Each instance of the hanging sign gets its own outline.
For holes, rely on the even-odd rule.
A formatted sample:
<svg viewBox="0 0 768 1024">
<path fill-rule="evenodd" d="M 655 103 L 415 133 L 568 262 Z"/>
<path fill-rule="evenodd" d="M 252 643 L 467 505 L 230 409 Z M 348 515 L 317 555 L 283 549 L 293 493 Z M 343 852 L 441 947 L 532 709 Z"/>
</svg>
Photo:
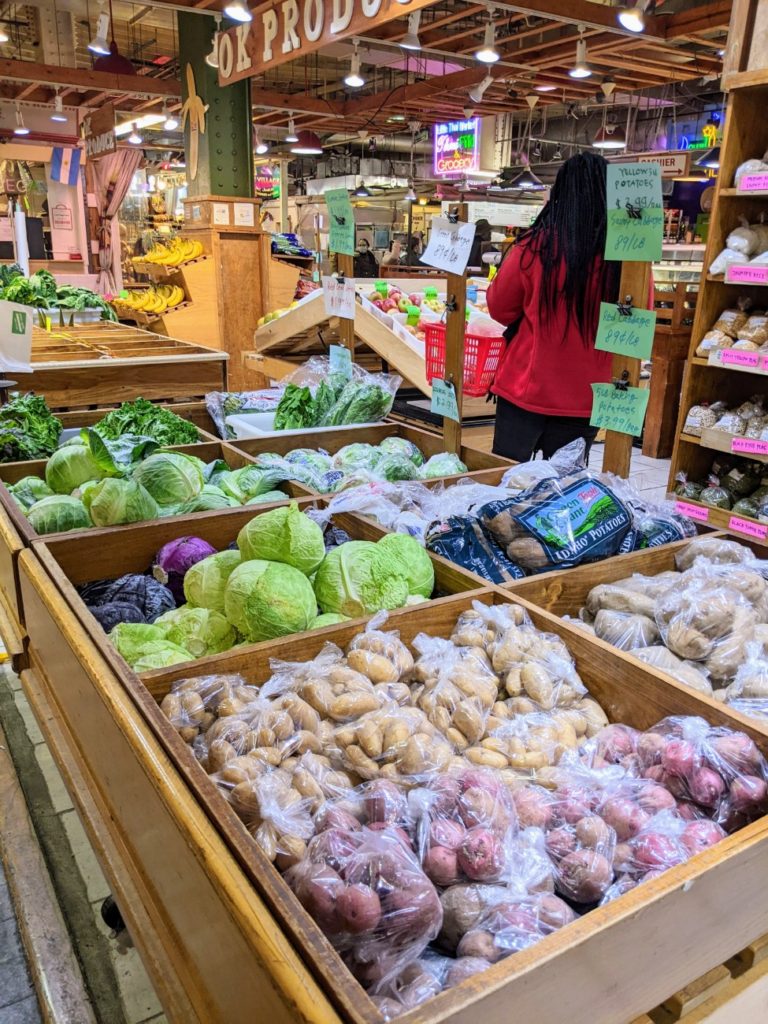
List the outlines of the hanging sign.
<svg viewBox="0 0 768 1024">
<path fill-rule="evenodd" d="M 33 311 L 31 307 L 7 301 L 0 301 L 0 363 L 2 372 L 32 372 L 31 359 L 32 319 Z"/>
<path fill-rule="evenodd" d="M 475 223 L 452 223 L 448 218 L 434 217 L 431 223 L 431 231 L 427 248 L 421 256 L 421 262 L 440 270 L 459 275 L 463 274 L 468 262 L 475 233 Z"/>
<path fill-rule="evenodd" d="M 269 0 L 251 9 L 252 20 L 219 33 L 217 50 L 219 84 L 224 86 L 264 72 L 286 62 L 300 58 L 352 36 L 366 36 L 372 29 L 404 16 L 402 0 Z M 431 5 L 435 0 L 409 0 L 408 13 Z"/>
<path fill-rule="evenodd" d="M 463 120 L 435 124 L 433 132 L 434 156 L 434 174 L 443 176 L 462 175 L 479 169 L 479 118 Z"/>
<path fill-rule="evenodd" d="M 640 163 L 655 163 L 660 166 L 662 179 L 672 179 L 687 176 L 690 166 L 690 154 L 684 151 L 680 152 L 662 152 L 647 154 L 638 154 L 635 159 Z"/>
<path fill-rule="evenodd" d="M 655 311 L 630 307 L 625 316 L 616 304 L 601 303 L 595 348 L 601 350 L 644 360 L 650 359 L 652 351 L 656 321 Z"/>
<path fill-rule="evenodd" d="M 439 378 L 434 378 L 431 383 L 432 391 L 431 404 L 430 408 L 432 413 L 459 422 L 460 418 L 454 384 Z"/>
<path fill-rule="evenodd" d="M 352 376 L 352 358 L 350 350 L 344 346 L 338 345 L 331 345 L 329 349 L 329 368 L 331 373 L 339 375 L 347 380 L 351 380 Z"/>
<path fill-rule="evenodd" d="M 328 211 L 329 229 L 329 251 L 354 257 L 355 249 L 355 231 L 354 212 L 346 189 L 329 189 L 324 194 Z"/>
<path fill-rule="evenodd" d="M 329 317 L 339 317 L 345 319 L 354 320 L 355 308 L 355 288 L 353 279 L 340 279 L 330 276 L 323 276 L 322 281 L 325 310 Z"/>
<path fill-rule="evenodd" d="M 661 261 L 664 218 L 661 185 L 661 170 L 657 163 L 608 164 L 606 181 L 607 221 L 605 256 L 609 260 L 650 262 Z"/>
<path fill-rule="evenodd" d="M 633 436 L 641 435 L 650 392 L 648 388 L 628 387 L 622 390 L 609 383 L 592 384 L 593 404 L 590 425 Z"/>
<path fill-rule="evenodd" d="M 51 211 L 51 225 L 53 229 L 64 230 L 72 230 L 73 226 L 73 216 L 71 208 L 67 205 L 63 203 L 53 204 Z"/>
<path fill-rule="evenodd" d="M 97 159 L 115 152 L 117 148 L 117 142 L 115 134 L 115 110 L 113 104 L 106 104 L 84 117 L 82 124 L 82 134 L 85 144 L 86 155 L 88 159 Z"/>
</svg>

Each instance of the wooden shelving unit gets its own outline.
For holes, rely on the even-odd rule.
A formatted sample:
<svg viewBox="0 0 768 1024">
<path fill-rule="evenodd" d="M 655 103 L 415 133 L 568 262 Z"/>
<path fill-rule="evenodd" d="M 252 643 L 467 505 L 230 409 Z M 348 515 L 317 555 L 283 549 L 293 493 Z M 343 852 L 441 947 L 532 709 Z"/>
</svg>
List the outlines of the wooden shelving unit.
<svg viewBox="0 0 768 1024">
<path fill-rule="evenodd" d="M 765 308 L 767 295 L 765 285 L 732 283 L 723 276 L 704 274 L 701 281 L 681 397 L 676 440 L 670 471 L 669 490 L 673 497 L 677 475 L 683 471 L 692 481 L 705 477 L 718 452 L 732 452 L 730 435 L 707 430 L 702 438 L 684 434 L 683 428 L 688 411 L 693 405 L 720 400 L 734 406 L 756 394 L 768 395 L 765 378 L 768 374 L 768 360 L 761 353 L 756 367 L 723 362 L 723 350 L 712 352 L 708 358 L 697 356 L 696 350 L 702 338 L 714 324 L 723 310 L 734 307 L 740 297 L 751 297 L 755 308 Z M 768 192 L 746 192 L 734 187 L 734 175 L 739 165 L 748 159 L 762 156 L 768 146 L 768 125 L 763 115 L 768 99 L 768 70 L 732 77 L 718 182 L 712 213 L 705 263 L 707 268 L 725 246 L 725 239 L 743 216 L 751 223 L 768 211 Z M 727 530 L 741 537 L 765 535 L 766 525 L 748 517 L 737 516 L 742 528 L 733 526 L 733 513 L 682 498 L 685 503 L 707 509 L 707 525 Z M 741 456 L 749 460 L 765 461 L 765 456 L 749 454 Z"/>
</svg>

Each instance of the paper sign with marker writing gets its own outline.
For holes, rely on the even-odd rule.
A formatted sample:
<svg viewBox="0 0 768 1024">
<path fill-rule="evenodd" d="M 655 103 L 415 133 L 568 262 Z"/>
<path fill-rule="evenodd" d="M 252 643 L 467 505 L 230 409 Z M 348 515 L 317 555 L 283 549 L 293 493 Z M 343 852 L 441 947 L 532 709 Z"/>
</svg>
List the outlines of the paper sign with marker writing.
<svg viewBox="0 0 768 1024">
<path fill-rule="evenodd" d="M 596 349 L 645 360 L 651 358 L 656 320 L 656 312 L 649 310 L 632 308 L 628 316 L 622 315 L 616 305 L 601 302 L 597 335 L 595 345 Z"/>
<path fill-rule="evenodd" d="M 460 275 L 464 273 L 468 262 L 475 233 L 475 223 L 451 223 L 449 219 L 441 217 L 433 217 L 431 224 L 431 233 L 427 247 L 421 258 L 421 262 L 440 270 Z"/>
<path fill-rule="evenodd" d="M 727 266 L 725 273 L 725 283 L 732 283 L 755 284 L 762 285 L 768 284 L 768 265 L 764 264 L 750 265 L 751 264 L 743 265 L 731 264 Z"/>
<path fill-rule="evenodd" d="M 431 407 L 431 413 L 460 422 L 460 418 L 454 385 L 439 378 L 434 378 L 431 383 L 432 390 Z"/>
<path fill-rule="evenodd" d="M 352 360 L 350 350 L 343 346 L 337 345 L 331 345 L 329 349 L 329 360 L 330 372 L 344 376 L 348 381 L 352 376 Z"/>
<path fill-rule="evenodd" d="M 355 310 L 355 293 L 354 282 L 351 278 L 341 281 L 337 278 L 323 275 L 322 280 L 325 309 L 329 317 L 337 317 L 354 320 Z"/>
<path fill-rule="evenodd" d="M 593 405 L 590 425 L 621 433 L 637 436 L 641 434 L 650 392 L 647 388 L 628 387 L 625 391 L 618 389 L 612 384 L 591 384 L 593 392 Z"/>
<path fill-rule="evenodd" d="M 638 163 L 626 164 L 610 163 L 607 168 L 606 189 L 608 218 L 605 254 L 606 258 L 621 261 L 657 261 L 661 259 L 663 231 L 663 204 L 661 186 L 661 169 L 657 163 Z"/>
<path fill-rule="evenodd" d="M 0 372 L 14 371 L 19 372 L 32 372 L 31 359 L 32 317 L 33 311 L 31 307 L 7 301 L 0 301 Z"/>
<path fill-rule="evenodd" d="M 742 175 L 737 186 L 739 191 L 768 191 L 768 173 L 755 173 Z"/>
<path fill-rule="evenodd" d="M 332 189 L 325 191 L 324 196 L 328 210 L 329 232 L 329 251 L 353 256 L 355 249 L 355 235 L 354 212 L 346 189 Z"/>
</svg>

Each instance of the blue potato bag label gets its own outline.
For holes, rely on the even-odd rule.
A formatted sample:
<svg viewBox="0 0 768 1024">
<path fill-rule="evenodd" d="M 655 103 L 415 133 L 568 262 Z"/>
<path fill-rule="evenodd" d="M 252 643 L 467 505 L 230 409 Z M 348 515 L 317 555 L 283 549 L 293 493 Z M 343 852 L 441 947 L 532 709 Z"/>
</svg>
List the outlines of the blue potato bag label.
<svg viewBox="0 0 768 1024">
<path fill-rule="evenodd" d="M 467 517 L 453 516 L 431 526 L 426 537 L 426 545 L 427 549 L 477 574 L 491 583 L 504 583 L 512 580 L 525 578 L 526 574 L 520 566 L 512 562 L 491 538 L 486 535 L 476 521 Z"/>
</svg>

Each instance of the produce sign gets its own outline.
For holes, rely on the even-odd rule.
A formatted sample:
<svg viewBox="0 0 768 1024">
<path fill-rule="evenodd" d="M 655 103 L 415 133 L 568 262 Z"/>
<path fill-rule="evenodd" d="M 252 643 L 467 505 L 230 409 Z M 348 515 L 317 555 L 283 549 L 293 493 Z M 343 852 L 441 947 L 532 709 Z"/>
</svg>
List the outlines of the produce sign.
<svg viewBox="0 0 768 1024">
<path fill-rule="evenodd" d="M 479 118 L 464 120 L 435 124 L 434 129 L 434 174 L 439 175 L 462 175 L 469 171 L 476 171 L 479 166 Z"/>
<path fill-rule="evenodd" d="M 270 0 L 252 9 L 252 21 L 238 25 L 218 35 L 218 56 L 219 84 L 225 86 L 264 72 L 290 60 L 305 56 L 347 37 L 366 35 L 374 28 L 404 16 L 403 5 L 396 0 Z M 429 6 L 435 0 L 409 0 L 408 13 Z"/>
<path fill-rule="evenodd" d="M 612 384 L 591 384 L 593 391 L 593 407 L 590 421 L 591 425 L 635 436 L 641 435 L 650 392 L 648 388 L 629 387 L 624 390 L 618 389 Z"/>
<path fill-rule="evenodd" d="M 606 190 L 608 219 L 606 235 L 605 255 L 607 259 L 622 261 L 660 261 L 662 254 L 663 222 L 664 218 L 661 190 L 661 169 L 657 163 L 632 163 L 628 164 L 609 164 L 607 170 Z"/>
<path fill-rule="evenodd" d="M 623 315 L 616 305 L 601 302 L 597 336 L 595 344 L 596 349 L 645 360 L 651 358 L 656 320 L 656 311 L 632 308 L 627 315 Z"/>
</svg>

